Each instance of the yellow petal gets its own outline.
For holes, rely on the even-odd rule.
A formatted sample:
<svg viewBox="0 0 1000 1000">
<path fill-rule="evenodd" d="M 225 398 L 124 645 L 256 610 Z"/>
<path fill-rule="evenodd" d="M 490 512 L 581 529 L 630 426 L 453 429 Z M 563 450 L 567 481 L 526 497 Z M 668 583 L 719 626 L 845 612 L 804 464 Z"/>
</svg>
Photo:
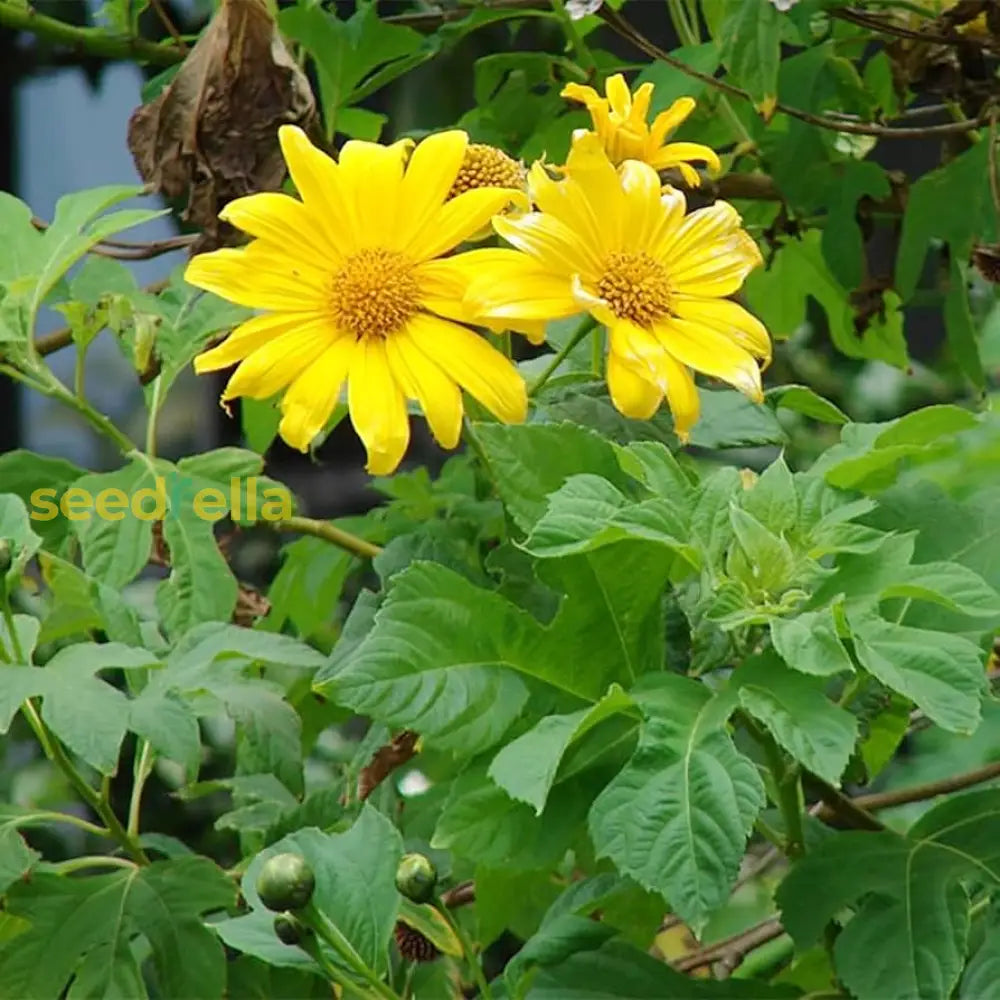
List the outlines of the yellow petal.
<svg viewBox="0 0 1000 1000">
<path fill-rule="evenodd" d="M 463 193 L 445 203 L 435 214 L 424 232 L 416 235 L 410 245 L 410 253 L 418 260 L 425 261 L 439 256 L 470 237 L 483 227 L 489 220 L 520 194 L 512 189 L 488 188 L 478 188 Z"/>
<path fill-rule="evenodd" d="M 339 152 L 338 163 L 345 190 L 355 206 L 363 229 L 356 236 L 361 247 L 379 246 L 398 250 L 402 248 L 403 229 L 400 223 L 408 211 L 401 201 L 401 189 L 406 151 L 413 145 L 399 143 L 389 146 L 358 140 L 349 140 Z"/>
<path fill-rule="evenodd" d="M 672 414 L 675 432 L 682 444 L 688 442 L 691 428 L 696 424 L 700 414 L 700 401 L 692 374 L 668 354 L 665 354 L 663 364 L 667 379 L 666 397 Z"/>
<path fill-rule="evenodd" d="M 670 272 L 671 284 L 677 292 L 687 296 L 704 298 L 729 296 L 739 290 L 748 274 L 756 265 L 744 255 L 724 251 L 712 256 L 711 245 L 696 256 L 693 254 L 684 259 L 683 264 Z"/>
<path fill-rule="evenodd" d="M 676 100 L 669 108 L 657 115 L 651 126 L 649 140 L 651 147 L 655 149 L 662 145 L 667 136 L 684 122 L 690 115 L 696 107 L 696 103 L 691 97 L 683 97 Z"/>
<path fill-rule="evenodd" d="M 712 377 L 726 381 L 758 402 L 763 399 L 759 367 L 751 355 L 740 345 L 706 325 L 685 319 L 673 318 L 654 324 L 654 331 L 658 339 L 668 352 L 682 364 Z"/>
<path fill-rule="evenodd" d="M 666 145 L 650 158 L 651 165 L 660 170 L 692 161 L 706 163 L 713 172 L 721 171 L 721 163 L 717 154 L 709 147 L 701 144 L 686 142 L 679 142 Z"/>
<path fill-rule="evenodd" d="M 226 340 L 214 348 L 200 354 L 194 360 L 194 369 L 197 374 L 228 368 L 279 336 L 317 319 L 316 313 L 295 313 L 281 312 L 256 316 L 235 327 Z"/>
<path fill-rule="evenodd" d="M 601 260 L 581 241 L 577 238 L 571 229 L 555 217 L 538 212 L 533 212 L 512 220 L 501 217 L 495 218 L 493 224 L 497 233 L 514 246 L 533 257 L 548 271 L 554 274 L 570 276 L 575 273 L 581 273 L 595 279 L 602 271 Z"/>
<path fill-rule="evenodd" d="M 420 238 L 449 193 L 461 167 L 468 144 L 468 134 L 459 130 L 451 130 L 428 136 L 417 145 L 408 163 L 401 187 L 401 203 L 403 210 L 400 244 L 404 253 L 411 252 L 411 245 Z"/>
<path fill-rule="evenodd" d="M 336 247 L 327 239 L 325 231 L 302 202 L 284 194 L 266 192 L 236 199 L 228 203 L 220 214 L 220 218 L 250 235 L 267 241 L 307 260 L 340 257 Z"/>
<path fill-rule="evenodd" d="M 384 341 L 379 338 L 364 338 L 356 342 L 351 360 L 348 381 L 348 397 L 351 422 L 366 448 L 368 457 L 366 468 L 371 475 L 389 475 L 397 468 L 405 453 L 409 442 L 409 423 L 403 394 L 389 368 Z"/>
<path fill-rule="evenodd" d="M 187 266 L 184 277 L 187 282 L 243 306 L 271 310 L 300 311 L 324 308 L 326 297 L 325 290 L 318 285 L 321 274 L 292 256 L 274 255 L 261 250 L 258 242 L 242 249 L 227 248 L 195 256 Z"/>
<path fill-rule="evenodd" d="M 423 308 L 444 317 L 462 322 L 475 323 L 476 315 L 470 304 L 465 301 L 466 292 L 474 279 L 484 273 L 484 269 L 497 265 L 502 266 L 510 259 L 519 260 L 524 256 L 512 250 L 497 248 L 483 248 L 421 263 L 416 266 L 414 273 L 419 289 L 419 300 Z"/>
<path fill-rule="evenodd" d="M 631 94 L 623 75 L 619 73 L 608 78 L 605 85 L 608 102 L 615 114 L 623 118 L 627 118 L 631 109 Z"/>
<path fill-rule="evenodd" d="M 588 107 L 593 104 L 602 102 L 602 99 L 598 93 L 593 88 L 575 83 L 571 82 L 566 84 L 560 94 L 561 97 L 582 103 Z"/>
<path fill-rule="evenodd" d="M 658 230 L 665 210 L 661 200 L 661 183 L 655 170 L 645 163 L 629 160 L 621 167 L 621 180 L 626 196 L 624 200 L 624 240 L 627 246 L 637 251 L 649 247 Z"/>
<path fill-rule="evenodd" d="M 541 163 L 535 162 L 529 172 L 529 191 L 532 199 L 540 211 L 557 219 L 570 229 L 585 246 L 590 254 L 600 258 L 615 248 L 603 230 L 600 208 L 588 201 L 584 188 L 566 181 L 558 182 L 550 178 Z"/>
<path fill-rule="evenodd" d="M 223 401 L 239 397 L 258 399 L 268 399 L 287 386 L 321 355 L 340 336 L 327 318 L 316 318 L 270 341 L 250 354 L 239 366 L 230 379 L 223 394 Z"/>
<path fill-rule="evenodd" d="M 637 372 L 636 368 L 613 351 L 608 355 L 607 370 L 607 377 L 611 398 L 616 408 L 627 417 L 639 420 L 648 420 L 655 414 L 663 397 L 661 390 Z"/>
<path fill-rule="evenodd" d="M 419 315 L 411 320 L 408 331 L 420 350 L 451 378 L 467 391 L 499 419 L 507 423 L 521 423 L 527 416 L 527 396 L 524 380 L 512 363 L 483 339 L 462 326 L 434 317 Z"/>
<path fill-rule="evenodd" d="M 699 299 L 677 296 L 674 303 L 674 312 L 681 318 L 707 326 L 732 340 L 756 357 L 769 360 L 772 352 L 771 339 L 763 323 L 740 305 L 728 299 Z"/>
<path fill-rule="evenodd" d="M 387 357 L 392 373 L 408 398 L 416 400 L 424 413 L 433 435 L 443 448 L 452 449 L 457 446 L 461 431 L 463 411 L 461 392 L 454 380 L 449 377 L 420 348 L 418 342 L 404 329 L 386 340 Z"/>
<path fill-rule="evenodd" d="M 649 110 L 654 89 L 654 85 L 648 82 L 641 85 L 635 92 L 632 98 L 632 105 L 630 113 L 630 121 L 634 126 L 645 125 Z"/>
<path fill-rule="evenodd" d="M 620 249 L 623 206 L 623 192 L 620 178 L 597 136 L 588 133 L 573 142 L 565 167 L 570 187 L 578 186 L 586 202 L 595 209 L 601 224 L 604 245 Z"/>
<path fill-rule="evenodd" d="M 713 254 L 730 250 L 738 250 L 743 244 L 737 235 L 740 231 L 741 219 L 735 208 L 727 202 L 718 201 L 710 206 L 691 212 L 678 227 L 672 241 L 662 247 L 664 262 L 669 265 L 682 264 L 684 256 L 692 252 Z"/>
<path fill-rule="evenodd" d="M 283 397 L 281 403 L 282 418 L 279 427 L 280 436 L 291 446 L 306 453 L 311 442 L 324 428 L 337 402 L 347 375 L 354 348 L 354 339 L 348 336 L 340 338 L 294 380 Z"/>
<path fill-rule="evenodd" d="M 285 125 L 279 128 L 278 135 L 283 155 L 296 188 L 307 207 L 326 234 L 328 241 L 346 256 L 358 250 L 357 238 L 361 231 L 354 205 L 347 196 L 337 164 L 327 155 L 312 145 L 305 133 L 297 126 Z"/>
</svg>

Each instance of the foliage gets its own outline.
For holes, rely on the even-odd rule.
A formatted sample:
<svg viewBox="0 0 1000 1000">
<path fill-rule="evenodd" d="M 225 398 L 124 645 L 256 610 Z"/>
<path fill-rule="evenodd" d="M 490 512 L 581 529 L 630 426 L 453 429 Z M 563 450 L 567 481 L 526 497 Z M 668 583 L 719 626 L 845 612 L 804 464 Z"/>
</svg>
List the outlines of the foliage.
<svg viewBox="0 0 1000 1000">
<path fill-rule="evenodd" d="M 638 421 L 617 411 L 602 377 L 603 331 L 551 321 L 545 348 L 515 357 L 532 390 L 529 421 L 509 427 L 471 409 L 463 449 L 432 476 L 424 467 L 372 482 L 383 502 L 350 519 L 315 521 L 265 472 L 278 423 L 269 400 L 243 405 L 243 446 L 169 460 L 157 454 L 157 422 L 192 359 L 251 313 L 186 284 L 179 270 L 158 288 L 138 288 L 112 238 L 162 212 L 121 206 L 143 189 L 113 186 L 65 195 L 47 227 L 14 195 L 0 193 L 0 372 L 64 405 L 117 448 L 117 467 L 98 471 L 23 450 L 0 456 L 0 768 L 0 981 L 4 995 L 32 998 L 321 997 L 459 997 L 462 983 L 486 999 L 846 997 L 874 1000 L 987 996 L 997 980 L 1000 798 L 996 760 L 993 638 L 1000 627 L 998 340 L 996 99 L 998 19 L 991 5 L 824 0 L 670 0 L 670 36 L 646 37 L 641 2 L 358 6 L 349 18 L 303 0 L 281 5 L 276 27 L 313 78 L 326 139 L 379 140 L 454 125 L 527 161 L 563 162 L 582 113 L 559 96 L 566 82 L 600 83 L 619 68 L 656 85 L 653 112 L 686 95 L 700 102 L 677 138 L 719 148 L 724 168 L 689 197 L 733 202 L 765 255 L 743 298 L 778 343 L 761 404 L 715 385 L 699 388 L 702 416 L 683 447 L 665 410 Z M 137 443 L 53 373 L 46 356 L 72 347 L 81 373 L 95 337 L 114 338 L 144 387 L 148 433 Z M 94 54 L 180 63 L 172 31 L 134 47 L 148 4 L 108 0 L 97 26 L 25 19 L 18 0 L 0 0 L 0 22 Z M 227 537 L 252 526 L 288 534 L 266 603 L 255 605 L 230 556 Z M 269 857 L 293 854 L 311 879 L 280 932 L 256 885 Z M 393 99 L 457 65 L 470 77 L 458 100 L 392 131 Z M 924 170 L 890 170 L 885 151 L 906 139 L 934 148 Z M 39 311 L 51 306 L 67 319 L 65 334 L 38 335 Z M 936 322 L 930 348 L 916 333 L 928 310 Z M 209 518 L 194 499 L 207 489 L 218 499 Z M 136 596 L 153 569 L 155 598 Z"/>
</svg>

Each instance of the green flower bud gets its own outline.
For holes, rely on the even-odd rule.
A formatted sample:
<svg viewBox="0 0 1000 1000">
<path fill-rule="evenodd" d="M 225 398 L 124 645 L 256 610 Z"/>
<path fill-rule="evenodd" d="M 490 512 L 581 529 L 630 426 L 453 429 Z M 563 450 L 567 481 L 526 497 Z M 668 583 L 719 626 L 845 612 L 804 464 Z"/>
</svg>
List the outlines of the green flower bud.
<svg viewBox="0 0 1000 1000">
<path fill-rule="evenodd" d="M 399 892 L 413 902 L 420 904 L 429 901 L 433 896 L 437 881 L 437 872 L 435 866 L 425 855 L 412 853 L 403 856 L 397 869 L 395 883 Z"/>
<path fill-rule="evenodd" d="M 10 543 L 5 539 L 0 539 L 0 574 L 6 573 L 10 568 L 12 564 L 12 559 Z"/>
<path fill-rule="evenodd" d="M 273 926 L 276 935 L 283 944 L 291 946 L 300 944 L 310 932 L 308 928 L 298 920 L 291 913 L 280 913 L 274 919 Z"/>
<path fill-rule="evenodd" d="M 285 853 L 270 857 L 260 871 L 256 884 L 256 891 L 267 908 L 276 912 L 301 909 L 311 900 L 315 886 L 315 878 L 311 868 L 303 857 L 297 854 Z"/>
</svg>

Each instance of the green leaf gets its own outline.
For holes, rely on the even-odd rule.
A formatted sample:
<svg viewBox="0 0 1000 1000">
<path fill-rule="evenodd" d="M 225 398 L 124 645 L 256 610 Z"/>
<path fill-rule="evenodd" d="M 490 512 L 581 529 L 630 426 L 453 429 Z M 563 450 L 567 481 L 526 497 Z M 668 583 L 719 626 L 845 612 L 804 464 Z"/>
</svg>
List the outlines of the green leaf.
<svg viewBox="0 0 1000 1000">
<path fill-rule="evenodd" d="M 737 875 L 749 832 L 764 801 L 763 786 L 754 764 L 736 750 L 719 717 L 721 704 L 702 683 L 677 676 L 661 674 L 640 706 L 648 719 L 641 728 L 640 743 L 632 759 L 598 797 L 591 810 L 589 824 L 597 855 L 610 857 L 618 869 L 648 889 L 662 893 L 674 911 L 698 933 L 713 911 L 726 900 Z"/>
<path fill-rule="evenodd" d="M 241 398 L 240 406 L 241 429 L 250 448 L 261 454 L 267 451 L 277 436 L 281 418 L 281 414 L 275 400 L 258 400 L 247 398 Z"/>
<path fill-rule="evenodd" d="M 852 754 L 858 730 L 857 722 L 853 715 L 831 702 L 826 695 L 824 682 L 789 669 L 771 654 L 746 659 L 736 670 L 733 681 L 742 707 L 767 728 L 781 746 L 806 768 L 833 784 L 837 785 Z"/>
<path fill-rule="evenodd" d="M 196 506 L 174 496 L 174 490 L 170 487 L 169 509 L 162 522 L 162 537 L 169 553 L 170 575 L 157 589 L 156 604 L 167 636 L 179 635 L 202 623 L 230 619 L 236 604 L 239 586 L 227 562 L 219 549 L 214 532 L 214 523 L 199 516 Z"/>
<path fill-rule="evenodd" d="M 969 734 L 974 731 L 980 719 L 982 698 L 985 691 L 984 653 L 974 644 L 959 636 L 891 623 L 877 618 L 849 613 L 857 656 L 863 666 L 889 688 L 906 696 L 940 726 L 953 732 Z"/>
<path fill-rule="evenodd" d="M 3 575 L 7 580 L 15 582 L 19 579 L 26 565 L 41 546 L 42 540 L 32 529 L 28 511 L 20 497 L 9 493 L 0 494 L 0 541 L 6 542 L 9 548 L 10 565 Z M 0 586 L 5 587 L 4 580 L 0 578 Z"/>
<path fill-rule="evenodd" d="M 70 534 L 70 523 L 58 513 L 57 501 L 67 487 L 84 474 L 84 470 L 64 459 L 36 454 L 22 449 L 17 449 L 0 456 L 0 479 L 4 492 L 19 496 L 28 509 L 32 530 L 39 534 L 47 548 L 57 549 Z"/>
<path fill-rule="evenodd" d="M 632 700 L 620 686 L 612 685 L 606 694 L 593 706 L 570 714 L 546 716 L 529 731 L 506 745 L 490 764 L 488 776 L 512 798 L 533 806 L 536 815 L 541 815 L 561 762 L 570 745 L 611 715 L 625 711 L 633 705 Z"/>
<path fill-rule="evenodd" d="M 475 430 L 485 451 L 505 505 L 518 526 L 527 532 L 545 512 L 549 495 L 556 492 L 573 474 L 588 473 L 600 476 L 617 486 L 626 487 L 627 480 L 618 463 L 612 445 L 594 432 L 571 423 L 504 426 L 500 424 L 475 424 Z"/>
<path fill-rule="evenodd" d="M 801 949 L 818 939 L 827 923 L 849 905 L 856 911 L 836 940 L 833 953 L 838 977 L 855 996 L 894 1000 L 929 1000 L 951 995 L 962 969 L 969 918 L 969 901 L 958 880 L 973 879 L 994 888 L 1000 881 L 1000 790 L 990 789 L 953 796 L 931 809 L 903 836 L 888 832 L 850 832 L 827 838 L 796 864 L 776 893 L 784 925 Z"/>
<path fill-rule="evenodd" d="M 986 378 L 977 340 L 977 333 L 969 302 L 969 284 L 959 257 L 952 257 L 950 264 L 950 277 L 944 312 L 946 334 L 952 356 L 961 370 L 978 390 L 983 391 L 986 386 Z"/>
<path fill-rule="evenodd" d="M 128 729 L 148 741 L 157 754 L 180 764 L 189 780 L 196 776 L 201 758 L 200 730 L 193 712 L 175 695 L 143 692 L 128 707 Z"/>
<path fill-rule="evenodd" d="M 824 676 L 845 672 L 853 672 L 853 665 L 839 637 L 832 609 L 826 608 L 819 611 L 802 613 L 793 618 L 773 618 L 769 624 L 772 642 L 776 650 L 788 666 L 803 673 Z"/>
<path fill-rule="evenodd" d="M 657 543 L 696 569 L 699 561 L 698 555 L 685 540 L 688 532 L 684 517 L 669 500 L 656 498 L 632 503 L 613 483 L 594 475 L 583 474 L 572 477 L 550 497 L 546 512 L 535 524 L 523 546 L 536 557 L 547 558 L 590 552 L 627 539 Z"/>
<path fill-rule="evenodd" d="M 674 971 L 670 966 L 637 948 L 631 947 L 619 941 L 610 941 L 598 950 L 577 952 L 560 964 L 540 969 L 531 982 L 525 1000 L 700 1000 L 710 998 L 721 1000 L 767 1000 L 797 996 L 800 992 L 793 988 L 771 985 L 757 979 L 745 982 L 732 978 L 721 982 L 693 978 Z"/>
<path fill-rule="evenodd" d="M 795 526 L 798 521 L 798 499 L 795 482 L 782 454 L 755 481 L 751 489 L 743 492 L 740 497 L 740 507 L 771 532 L 782 535 Z"/>
<path fill-rule="evenodd" d="M 881 361 L 904 369 L 908 363 L 906 344 L 902 331 L 902 317 L 892 299 L 892 293 L 887 293 L 883 301 L 884 320 L 875 314 L 860 332 L 856 327 L 849 291 L 833 276 L 823 256 L 819 230 L 809 230 L 801 236 L 781 245 L 767 270 L 758 270 L 748 277 L 745 288 L 750 307 L 760 317 L 774 337 L 783 339 L 792 336 L 807 320 L 807 299 L 811 297 L 822 306 L 827 315 L 831 339 L 838 350 L 848 357 Z"/>
<path fill-rule="evenodd" d="M 149 943 L 157 982 L 163 995 L 221 1000 L 225 984 L 225 955 L 216 935 L 202 923 L 202 914 L 235 905 L 235 885 L 208 858 L 192 857 L 154 863 L 146 867 L 79 879 L 36 873 L 29 884 L 13 885 L 7 893 L 6 912 L 30 922 L 30 928 L 13 939 L 0 943 L 0 978 L 8 995 L 31 1000 L 47 1000 L 60 995 L 90 954 L 97 952 L 99 960 L 90 959 L 85 971 L 91 996 L 111 996 L 112 984 L 121 980 L 120 966 L 132 940 L 139 934 Z"/>
<path fill-rule="evenodd" d="M 729 511 L 730 521 L 739 546 L 746 558 L 745 568 L 741 581 L 754 592 L 761 591 L 767 594 L 779 595 L 791 584 L 795 571 L 795 557 L 788 543 L 782 538 L 769 530 L 746 511 L 734 506 Z"/>
<path fill-rule="evenodd" d="M 741 0 L 721 27 L 720 42 L 720 57 L 734 83 L 748 91 L 758 109 L 772 109 L 777 96 L 780 55 L 780 17 L 774 5 L 756 0 Z"/>
<path fill-rule="evenodd" d="M 279 25 L 283 34 L 302 45 L 315 62 L 327 129 L 332 132 L 339 109 L 355 100 L 358 92 L 370 82 L 375 71 L 403 61 L 427 44 L 422 36 L 411 28 L 387 23 L 378 17 L 375 3 L 364 2 L 358 5 L 356 12 L 347 20 L 342 20 L 318 7 L 288 7 L 279 14 Z M 385 83 L 395 74 L 382 76 Z"/>
<path fill-rule="evenodd" d="M 635 80 L 634 88 L 646 82 L 653 83 L 655 88 L 650 108 L 651 116 L 667 109 L 673 102 L 682 97 L 698 99 L 705 90 L 706 84 L 702 81 L 679 72 L 675 67 L 661 61 L 654 61 L 644 68 Z M 683 46 L 670 51 L 671 57 L 704 74 L 714 74 L 720 63 L 719 45 L 715 42 L 710 41 L 697 45 Z"/>
<path fill-rule="evenodd" d="M 869 160 L 849 160 L 841 164 L 821 241 L 824 256 L 834 277 L 847 289 L 857 289 L 862 286 L 864 275 L 865 246 L 858 221 L 858 203 L 862 198 L 883 199 L 890 197 L 891 187 L 883 167 Z"/>
<path fill-rule="evenodd" d="M 893 694 L 887 707 L 869 720 L 867 726 L 868 733 L 859 745 L 859 750 L 869 781 L 878 776 L 892 759 L 910 727 L 911 704 L 906 698 Z"/>
<path fill-rule="evenodd" d="M 886 587 L 880 594 L 881 599 L 897 597 L 934 602 L 959 613 L 973 617 L 1000 618 L 1000 595 L 977 574 L 958 563 L 948 562 L 934 562 L 910 566 L 904 578 Z"/>
<path fill-rule="evenodd" d="M 119 589 L 131 582 L 148 563 L 152 544 L 152 526 L 154 521 L 162 519 L 166 511 L 166 495 L 162 478 L 144 461 L 137 459 L 115 472 L 85 475 L 74 483 L 74 492 L 66 499 L 79 498 L 79 504 L 67 506 L 68 517 L 80 543 L 84 568 L 89 575 L 110 586 Z M 113 496 L 116 507 L 108 506 L 109 517 L 99 516 L 95 507 L 98 495 Z M 122 498 L 122 494 L 128 499 L 128 506 Z"/>
<path fill-rule="evenodd" d="M 984 210 L 989 201 L 988 178 L 988 142 L 978 142 L 943 166 L 925 174 L 910 187 L 903 223 L 896 266 L 895 284 L 904 301 L 908 301 L 916 290 L 931 240 L 938 239 L 947 241 L 953 260 L 967 260 L 976 234 L 982 231 Z M 963 191 L 963 212 L 949 211 L 949 199 L 954 191 Z"/>
<path fill-rule="evenodd" d="M 844 489 L 857 489 L 874 492 L 892 485 L 896 480 L 900 463 L 907 458 L 927 458 L 954 447 L 956 435 L 980 425 L 977 417 L 969 411 L 953 405 L 934 405 L 919 409 L 886 424 L 850 424 L 844 427 L 840 444 L 824 453 L 810 471 L 815 474 L 822 472 L 831 485 Z"/>
<path fill-rule="evenodd" d="M 8 887 L 27 874 L 41 856 L 40 852 L 29 848 L 14 825 L 2 825 L 0 829 L 0 895 L 7 891 Z"/>
<path fill-rule="evenodd" d="M 517 871 L 548 868 L 558 863 L 578 835 L 593 794 L 581 781 L 562 781 L 551 791 L 546 808 L 538 815 L 527 805 L 514 800 L 487 778 L 485 767 L 476 765 L 466 770 L 453 782 L 447 799 L 436 824 L 431 842 L 432 848 L 445 850 L 483 866 Z"/>
<path fill-rule="evenodd" d="M 983 942 L 973 955 L 965 970 L 958 995 L 960 1000 L 996 1000 L 1000 978 L 1000 937 L 997 933 L 994 919 L 993 924 L 987 931 Z"/>
<path fill-rule="evenodd" d="M 844 424 L 849 422 L 848 416 L 831 402 L 822 397 L 809 387 L 798 385 L 785 385 L 770 389 L 765 392 L 765 401 L 776 410 L 782 408 L 791 410 L 825 423 Z"/>
</svg>

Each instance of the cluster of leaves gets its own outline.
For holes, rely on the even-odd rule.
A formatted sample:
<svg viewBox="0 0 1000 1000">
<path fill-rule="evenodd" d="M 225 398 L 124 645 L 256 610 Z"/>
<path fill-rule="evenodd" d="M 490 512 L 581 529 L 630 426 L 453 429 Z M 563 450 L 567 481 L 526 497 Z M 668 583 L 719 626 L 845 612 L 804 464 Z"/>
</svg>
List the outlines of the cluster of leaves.
<svg viewBox="0 0 1000 1000">
<path fill-rule="evenodd" d="M 669 6 L 683 46 L 667 54 L 695 77 L 660 59 L 641 69 L 660 108 L 684 93 L 703 102 L 682 137 L 732 149 L 722 180 L 770 253 L 746 294 L 777 339 L 799 332 L 819 303 L 838 357 L 907 368 L 903 307 L 938 303 L 948 340 L 936 402 L 884 421 L 863 423 L 794 377 L 813 373 L 792 344 L 776 358 L 789 374 L 758 407 L 733 392 L 702 389 L 702 418 L 682 450 L 665 413 L 643 422 L 621 418 L 594 376 L 587 346 L 521 362 L 526 375 L 547 371 L 523 427 L 472 420 L 468 448 L 433 477 L 422 468 L 373 483 L 384 502 L 367 514 L 325 524 L 295 515 L 291 497 L 280 523 L 305 535 L 287 544 L 264 606 L 248 619 L 220 530 L 191 507 L 198 489 L 220 487 L 230 528 L 261 522 L 246 491 L 267 487 L 264 456 L 276 431 L 268 406 L 243 408 L 245 445 L 169 461 L 156 454 L 156 424 L 172 386 L 197 353 L 247 314 L 172 277 L 159 291 L 141 290 L 105 242 L 160 213 L 117 207 L 141 191 L 117 186 L 65 196 L 44 230 L 16 197 L 0 194 L 0 371 L 71 409 L 115 446 L 115 469 L 101 473 L 23 450 L 0 456 L 0 735 L 38 756 L 65 784 L 50 795 L 11 793 L 10 762 L 0 772 L 0 979 L 5 995 L 29 997 L 320 997 L 345 980 L 362 996 L 456 996 L 462 979 L 493 999 L 854 996 L 866 1000 L 985 996 L 999 967 L 1000 791 L 960 789 L 1000 774 L 989 768 L 911 799 L 952 792 L 914 820 L 885 825 L 857 789 L 890 776 L 908 736 L 923 725 L 954 746 L 997 717 L 986 665 L 1000 616 L 996 465 L 1000 428 L 990 408 L 969 406 L 970 391 L 988 388 L 993 289 L 970 280 L 969 251 L 992 238 L 990 135 L 985 127 L 912 185 L 870 157 L 883 124 L 924 93 L 927 65 L 943 55 L 879 46 L 840 0 L 801 0 L 784 13 L 770 0 L 678 0 Z M 648 50 L 626 3 L 604 3 L 576 21 L 557 3 L 383 16 L 369 3 L 345 20 L 306 0 L 281 9 L 277 27 L 311 61 L 325 133 L 378 139 L 387 120 L 360 102 L 492 24 L 531 22 L 567 35 L 558 52 L 492 52 L 475 62 L 473 109 L 460 108 L 459 126 L 518 155 L 559 157 L 576 114 L 557 97 L 562 84 L 622 65 L 595 44 L 605 23 Z M 49 369 L 35 323 L 43 306 L 62 311 L 81 374 L 93 340 L 110 334 L 135 368 L 149 423 L 140 446 Z M 297 852 L 315 871 L 314 902 L 335 949 L 282 941 L 255 885 L 268 857 Z M 44 498 L 153 492 L 165 482 L 163 514 L 42 518 Z M 406 899 L 395 884 L 398 859 L 415 850 L 434 858 L 445 893 L 426 904 Z M 209 845 L 185 842 L 144 797 L 154 780 L 172 793 L 171 811 L 208 815 Z M 145 4 L 110 0 L 108 41 L 135 32 Z M 872 273 L 864 248 L 879 232 L 895 235 L 889 273 Z M 781 859 L 749 912 L 738 902 L 749 881 Z M 831 128 L 833 111 L 873 125 L 870 136 Z M 961 75 L 951 84 L 968 115 L 990 86 L 964 90 Z M 572 334 L 557 322 L 547 339 L 558 350 Z M 400 944 L 408 934 L 423 942 L 422 962 Z M 686 974 L 714 967 L 722 982 Z"/>
</svg>

